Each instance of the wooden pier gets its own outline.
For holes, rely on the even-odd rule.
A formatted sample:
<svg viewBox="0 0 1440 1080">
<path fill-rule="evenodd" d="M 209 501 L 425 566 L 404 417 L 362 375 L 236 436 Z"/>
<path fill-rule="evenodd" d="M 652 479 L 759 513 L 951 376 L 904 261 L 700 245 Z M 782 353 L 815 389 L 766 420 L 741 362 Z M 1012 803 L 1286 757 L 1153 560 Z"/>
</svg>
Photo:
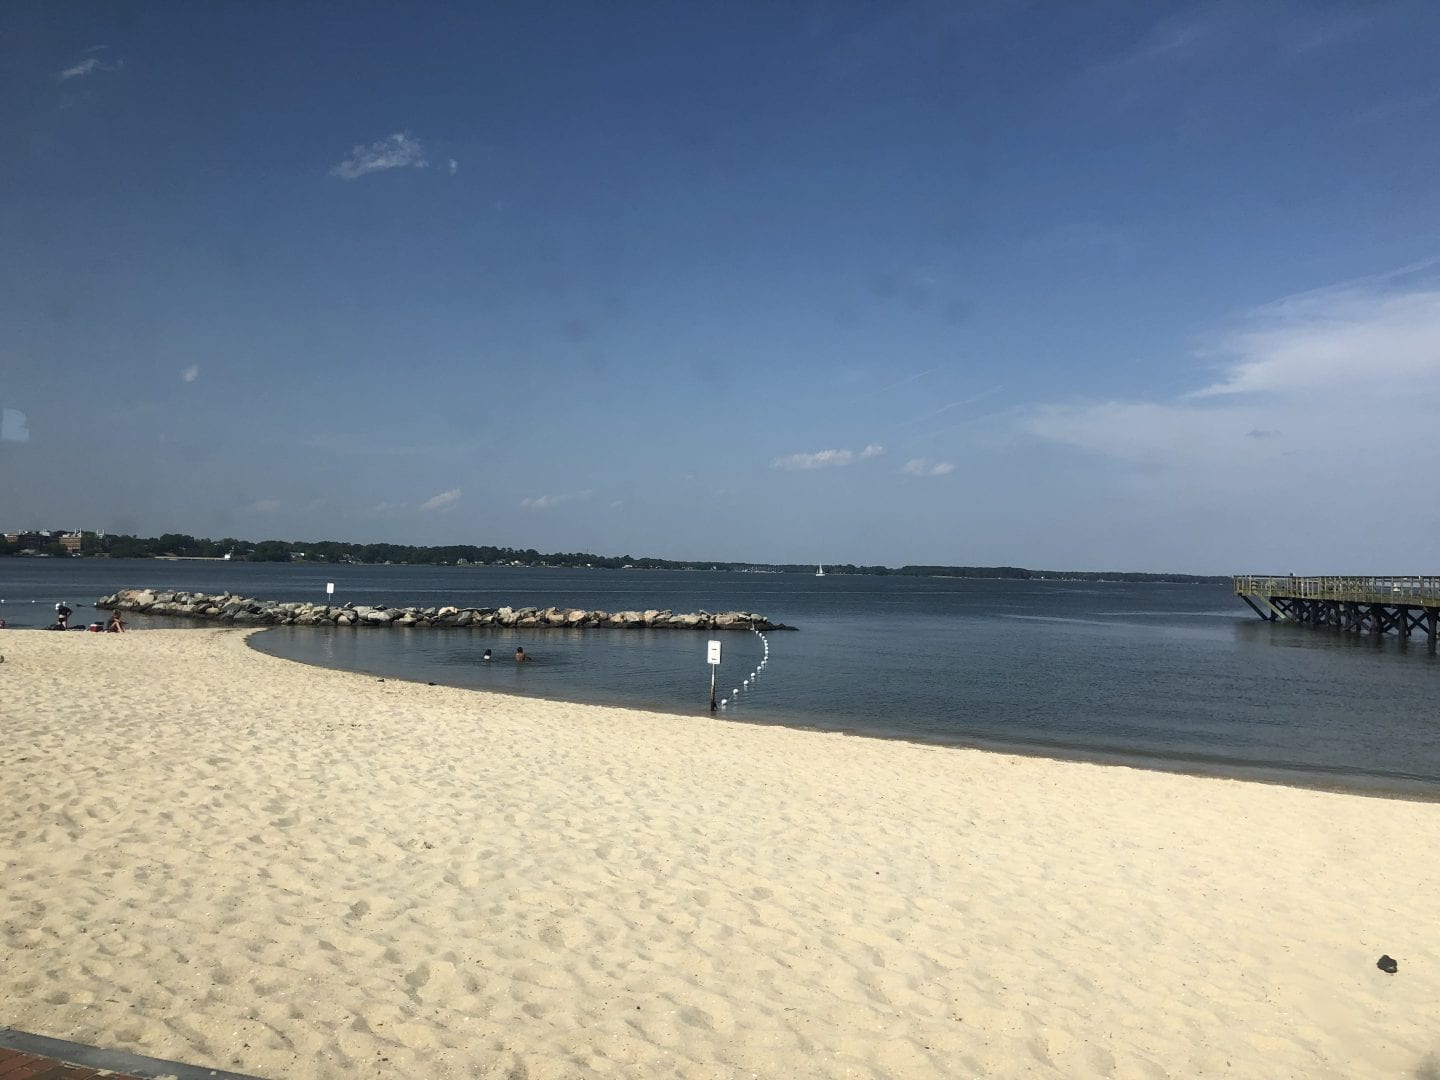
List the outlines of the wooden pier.
<svg viewBox="0 0 1440 1080">
<path fill-rule="evenodd" d="M 1262 619 L 1306 624 L 1379 637 L 1394 631 L 1404 641 L 1414 634 L 1425 634 L 1431 650 L 1435 650 L 1440 629 L 1440 576 L 1378 576 L 1362 577 L 1328 576 L 1317 577 L 1238 575 L 1234 578 L 1235 591 Z"/>
</svg>

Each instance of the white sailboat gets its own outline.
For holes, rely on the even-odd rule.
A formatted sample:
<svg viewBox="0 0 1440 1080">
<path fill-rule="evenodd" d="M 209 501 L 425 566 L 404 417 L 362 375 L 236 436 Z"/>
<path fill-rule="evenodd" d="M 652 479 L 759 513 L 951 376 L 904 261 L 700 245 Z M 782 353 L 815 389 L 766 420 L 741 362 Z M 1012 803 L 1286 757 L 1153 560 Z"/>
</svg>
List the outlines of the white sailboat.
<svg viewBox="0 0 1440 1080">
<path fill-rule="evenodd" d="M 826 576 L 823 566 L 824 565 L 819 563 L 815 577 L 822 577 Z"/>
</svg>

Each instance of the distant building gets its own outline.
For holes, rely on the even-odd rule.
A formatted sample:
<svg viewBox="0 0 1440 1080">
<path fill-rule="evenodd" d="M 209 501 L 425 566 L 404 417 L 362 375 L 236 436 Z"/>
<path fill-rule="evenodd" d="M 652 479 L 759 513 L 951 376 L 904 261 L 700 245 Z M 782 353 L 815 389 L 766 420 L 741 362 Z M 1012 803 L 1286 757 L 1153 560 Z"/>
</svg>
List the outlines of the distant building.
<svg viewBox="0 0 1440 1080">
<path fill-rule="evenodd" d="M 59 542 L 65 550 L 67 554 L 76 555 L 81 552 L 82 542 L 82 534 L 78 532 L 64 534 L 59 538 Z"/>
</svg>

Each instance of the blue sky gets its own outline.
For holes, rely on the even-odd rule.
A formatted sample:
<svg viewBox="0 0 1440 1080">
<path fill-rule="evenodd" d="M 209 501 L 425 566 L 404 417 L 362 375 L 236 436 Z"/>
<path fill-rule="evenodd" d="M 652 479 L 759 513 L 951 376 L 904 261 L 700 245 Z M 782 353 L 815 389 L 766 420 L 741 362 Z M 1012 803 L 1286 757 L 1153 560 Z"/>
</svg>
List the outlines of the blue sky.
<svg viewBox="0 0 1440 1080">
<path fill-rule="evenodd" d="M 1435 571 L 1440 381 L 1440 6 L 1421 3 L 1098 3 L 297 5 L 8 3 L 0 14 L 0 525 L 264 538 L 491 544 L 678 558 L 1198 571 Z"/>
</svg>

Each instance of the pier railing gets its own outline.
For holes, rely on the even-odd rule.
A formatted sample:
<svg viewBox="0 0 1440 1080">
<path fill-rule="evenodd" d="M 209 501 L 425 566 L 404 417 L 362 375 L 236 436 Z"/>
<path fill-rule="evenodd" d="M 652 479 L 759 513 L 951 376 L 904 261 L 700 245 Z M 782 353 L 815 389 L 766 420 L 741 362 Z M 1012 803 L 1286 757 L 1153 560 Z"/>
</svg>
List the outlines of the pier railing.
<svg viewBox="0 0 1440 1080">
<path fill-rule="evenodd" d="M 1298 576 L 1237 575 L 1234 580 L 1236 595 L 1309 600 L 1323 600 L 1392 605 L 1440 606 L 1440 576 L 1428 575 L 1334 576 Z"/>
</svg>

